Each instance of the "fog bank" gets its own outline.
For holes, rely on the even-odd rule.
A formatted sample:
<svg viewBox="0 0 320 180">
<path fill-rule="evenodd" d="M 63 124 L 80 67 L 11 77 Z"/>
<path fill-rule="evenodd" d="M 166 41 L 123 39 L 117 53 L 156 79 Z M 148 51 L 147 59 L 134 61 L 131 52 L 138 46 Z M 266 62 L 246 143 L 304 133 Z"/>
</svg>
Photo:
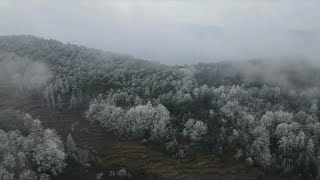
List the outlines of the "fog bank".
<svg viewBox="0 0 320 180">
<path fill-rule="evenodd" d="M 289 59 L 293 58 L 317 60 L 319 55 L 318 51 L 320 40 L 320 25 L 318 21 L 320 14 L 318 10 L 320 2 L 315 0 L 305 1 L 292 0 L 270 1 L 256 1 L 246 0 L 234 1 L 230 0 L 222 1 L 215 0 L 185 1 L 174 0 L 154 1 L 141 0 L 135 2 L 123 0 L 118 1 L 110 0 L 106 1 L 98 0 L 88 1 L 84 0 L 76 1 L 49 0 L 41 1 L 33 0 L 26 2 L 15 0 L 1 0 L 0 5 L 1 28 L 0 35 L 17 34 L 30 34 L 88 46 L 100 49 L 130 54 L 137 57 L 169 64 L 181 64 L 205 61 L 237 60 L 258 58 L 263 59 Z"/>
</svg>

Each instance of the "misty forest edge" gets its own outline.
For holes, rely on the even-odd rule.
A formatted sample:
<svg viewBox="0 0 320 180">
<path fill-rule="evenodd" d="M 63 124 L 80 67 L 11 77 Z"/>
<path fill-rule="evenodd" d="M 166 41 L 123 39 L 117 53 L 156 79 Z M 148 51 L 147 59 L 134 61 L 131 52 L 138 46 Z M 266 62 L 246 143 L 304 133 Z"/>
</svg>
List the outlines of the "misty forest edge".
<svg viewBox="0 0 320 180">
<path fill-rule="evenodd" d="M 200 153 L 211 153 L 216 155 L 233 154 L 235 159 L 256 167 L 267 174 L 307 176 L 317 177 L 320 166 L 320 124 L 319 120 L 320 90 L 320 67 L 318 63 L 300 60 L 289 61 L 269 61 L 257 60 L 233 62 L 200 63 L 192 65 L 176 66 L 163 65 L 155 62 L 137 59 L 130 56 L 113 53 L 31 36 L 0 36 L 0 75 L 9 79 L 19 90 L 20 95 L 26 95 L 43 99 L 48 107 L 62 111 L 72 111 L 83 112 L 88 121 L 93 125 L 99 125 L 107 131 L 131 141 L 140 141 L 151 147 L 167 154 L 182 158 Z M 68 162 L 77 158 L 74 154 L 75 145 L 71 136 L 67 140 L 66 149 L 56 130 L 42 128 L 40 121 L 22 113 L 14 114 L 21 125 L 15 129 L 1 126 L 0 165 L 0 179 L 16 179 L 31 178 L 44 180 L 62 173 Z"/>
</svg>

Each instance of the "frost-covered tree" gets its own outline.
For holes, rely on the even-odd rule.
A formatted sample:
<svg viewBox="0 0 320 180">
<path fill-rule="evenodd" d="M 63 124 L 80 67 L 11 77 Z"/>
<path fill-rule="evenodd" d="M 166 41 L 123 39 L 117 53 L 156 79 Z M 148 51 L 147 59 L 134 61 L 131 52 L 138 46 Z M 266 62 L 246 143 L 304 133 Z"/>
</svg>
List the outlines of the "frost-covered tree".
<svg viewBox="0 0 320 180">
<path fill-rule="evenodd" d="M 166 108 L 160 105 L 156 106 L 158 107 L 153 107 L 151 103 L 150 102 L 146 105 L 140 105 L 134 108 L 129 109 L 127 112 L 125 117 L 124 117 L 127 128 L 127 134 L 130 138 L 139 139 L 145 137 L 152 136 L 152 138 L 156 138 L 156 137 L 160 138 L 164 136 L 165 134 L 166 127 L 168 123 L 170 118 L 169 113 L 166 109 Z"/>
<path fill-rule="evenodd" d="M 59 93 L 57 100 L 58 109 L 61 110 L 62 110 L 63 103 L 61 97 Z"/>
<path fill-rule="evenodd" d="M 118 176 L 123 177 L 127 176 L 127 172 L 125 168 L 121 168 L 123 169 L 120 169 L 117 173 Z"/>
<path fill-rule="evenodd" d="M 185 123 L 183 131 L 183 136 L 190 138 L 191 141 L 196 142 L 203 142 L 205 139 L 207 134 L 208 128 L 207 130 L 207 125 L 201 121 L 196 120 L 192 119 L 190 119 Z"/>
<path fill-rule="evenodd" d="M 261 117 L 260 122 L 260 123 L 266 127 L 268 127 L 272 126 L 274 119 L 274 113 L 269 111 L 268 111 Z"/>
<path fill-rule="evenodd" d="M 56 108 L 56 105 L 53 92 L 51 92 L 50 96 L 51 94 L 51 98 L 52 108 Z"/>
<path fill-rule="evenodd" d="M 62 142 L 54 130 L 46 129 L 43 128 L 39 120 L 35 120 L 28 114 L 24 116 L 21 115 L 16 118 L 22 118 L 18 120 L 24 122 L 25 130 L 23 134 L 18 130 L 11 130 L 7 132 L 0 130 L 0 138 L 1 142 L 0 149 L 0 179 L 9 179 L 34 180 L 41 179 L 41 177 L 45 178 L 44 172 L 54 175 L 60 174 L 63 170 L 65 166 L 65 155 Z"/>
<path fill-rule="evenodd" d="M 318 109 L 317 104 L 312 104 L 311 108 L 310 109 L 310 113 L 315 114 L 317 113 Z"/>
<path fill-rule="evenodd" d="M 36 172 L 35 172 L 31 170 L 26 170 L 24 171 L 19 174 L 19 179 L 17 180 L 37 180 L 38 178 Z"/>
<path fill-rule="evenodd" d="M 70 110 L 74 110 L 77 109 L 78 105 L 77 99 L 74 91 L 72 91 L 72 94 L 70 98 L 69 104 L 69 108 Z"/>
<path fill-rule="evenodd" d="M 76 152 L 76 148 L 77 148 L 75 143 L 70 133 L 67 138 L 67 144 L 66 142 L 67 150 L 67 156 L 68 156 L 72 159 L 77 160 Z"/>
<path fill-rule="evenodd" d="M 164 106 L 160 104 L 156 106 L 152 106 L 150 102 L 146 105 L 139 105 L 135 107 L 125 110 L 121 108 L 114 105 L 107 101 L 98 101 L 96 100 L 91 103 L 90 108 L 86 113 L 86 116 L 92 123 L 97 122 L 99 123 L 108 130 L 120 135 L 125 136 L 131 139 L 148 139 L 152 141 L 166 141 L 172 138 L 172 132 L 169 127 L 170 119 L 170 114 Z"/>
<path fill-rule="evenodd" d="M 64 162 L 66 154 L 63 151 L 62 147 L 60 147 L 51 140 L 47 140 L 43 143 L 37 145 L 34 149 L 33 155 L 33 159 L 37 166 L 38 166 L 37 171 L 40 172 L 48 172 L 54 175 L 57 175 L 63 172 L 63 170 L 66 166 L 65 162 Z"/>
<path fill-rule="evenodd" d="M 0 168 L 0 179 L 3 180 L 13 180 L 14 178 L 14 174 L 9 172 L 5 169 L 1 167 Z"/>
<path fill-rule="evenodd" d="M 269 148 L 270 144 L 269 133 L 265 126 L 259 126 L 255 128 L 253 132 L 252 132 L 255 139 L 253 142 L 251 152 L 252 155 L 255 160 L 256 163 L 262 167 L 265 168 L 269 167 L 271 164 L 271 153 Z"/>
<path fill-rule="evenodd" d="M 190 140 L 188 145 L 204 146 L 215 152 L 221 153 L 242 150 L 244 158 L 250 158 L 254 164 L 281 174 L 302 174 L 307 176 L 320 164 L 308 159 L 315 159 L 319 155 L 320 137 L 319 111 L 320 89 L 320 69 L 318 65 L 304 61 L 263 61 L 200 63 L 192 65 L 176 66 L 170 66 L 148 61 L 139 60 L 129 56 L 112 53 L 30 36 L 1 36 L 0 41 L 0 71 L 5 72 L 3 68 L 8 71 L 13 81 L 22 92 L 30 92 L 34 95 L 43 93 L 48 106 L 56 106 L 61 109 L 60 99 L 69 100 L 69 110 L 81 110 L 89 105 L 86 115 L 90 122 L 99 124 L 107 130 L 129 139 L 146 139 L 150 143 L 156 143 L 177 154 L 181 141 L 181 135 Z M 30 151 L 38 144 L 43 143 L 44 131 L 39 121 L 31 120 L 26 123 L 31 132 L 27 137 L 23 148 Z M 4 135 L 0 133 L 1 138 L 0 149 L 8 150 L 8 144 L 16 134 Z M 314 146 L 314 153 L 308 150 L 312 147 L 311 138 Z M 200 134 L 202 140 L 195 142 Z M 11 153 L 18 161 L 14 152 L 6 151 Z M 23 152 L 28 157 L 28 153 Z"/>
</svg>

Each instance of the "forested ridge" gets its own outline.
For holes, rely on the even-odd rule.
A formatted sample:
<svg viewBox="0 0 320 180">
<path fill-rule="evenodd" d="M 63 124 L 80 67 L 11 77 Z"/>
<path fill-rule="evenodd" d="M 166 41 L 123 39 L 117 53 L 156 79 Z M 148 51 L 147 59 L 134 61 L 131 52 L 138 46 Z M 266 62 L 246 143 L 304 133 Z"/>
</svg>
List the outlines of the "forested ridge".
<svg viewBox="0 0 320 180">
<path fill-rule="evenodd" d="M 235 62 L 199 63 L 194 65 L 170 66 L 149 61 L 136 59 L 130 56 L 117 54 L 51 40 L 42 39 L 32 36 L 1 36 L 0 41 L 0 65 L 5 67 L 22 94 L 30 93 L 44 98 L 48 106 L 56 109 L 73 111 L 86 110 L 85 115 L 90 122 L 99 124 L 108 131 L 131 140 L 140 140 L 147 144 L 160 146 L 160 150 L 182 157 L 203 152 L 212 152 L 213 154 L 234 153 L 235 158 L 244 160 L 248 163 L 259 167 L 266 172 L 284 175 L 292 174 L 316 177 L 318 173 L 320 146 L 319 100 L 320 96 L 320 67 L 317 63 L 299 60 L 273 61 L 256 60 Z"/>
</svg>

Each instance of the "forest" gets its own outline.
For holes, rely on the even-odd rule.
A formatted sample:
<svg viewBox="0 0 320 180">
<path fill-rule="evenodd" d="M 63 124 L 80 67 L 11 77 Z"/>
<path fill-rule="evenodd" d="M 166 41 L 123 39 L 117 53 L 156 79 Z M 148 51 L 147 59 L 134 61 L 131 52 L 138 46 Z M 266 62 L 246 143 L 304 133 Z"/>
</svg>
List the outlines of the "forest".
<svg viewBox="0 0 320 180">
<path fill-rule="evenodd" d="M 159 151 L 182 158 L 204 152 L 209 152 L 217 155 L 232 153 L 235 159 L 241 160 L 268 173 L 280 175 L 295 175 L 317 177 L 320 166 L 320 109 L 320 65 L 316 62 L 298 59 L 292 60 L 270 60 L 226 61 L 185 65 L 166 65 L 129 56 L 46 39 L 23 35 L 21 36 L 0 36 L 0 66 L 5 68 L 9 78 L 18 88 L 21 95 L 30 95 L 44 100 L 48 107 L 61 111 L 74 111 L 83 112 L 88 121 L 93 125 L 97 125 L 119 137 L 132 141 L 140 141 Z M 29 115 L 17 114 L 19 128 L 14 129 L 5 126 L 6 122 L 0 124 L 0 179 L 28 179 L 34 178 L 44 180 L 49 176 L 61 173 L 66 166 L 66 158 L 72 156 L 72 152 L 65 150 L 63 143 L 54 130 L 43 128 L 39 120 L 33 118 Z"/>
<path fill-rule="evenodd" d="M 16 112 L 1 112 L 1 121 L 7 120 L 7 125 L 1 124 L 0 136 L 1 142 L 0 150 L 1 156 L 0 179 L 7 180 L 19 179 L 20 180 L 49 180 L 51 175 L 57 175 L 63 172 L 63 171 L 66 166 L 65 160 L 67 156 L 64 150 L 63 144 L 60 138 L 56 133 L 55 130 L 49 129 L 44 129 L 38 119 L 34 119 L 28 114 L 23 114 Z M 16 127 L 8 126 L 9 122 L 11 124 L 15 123 Z M 10 117 L 10 120 L 7 118 Z"/>
</svg>

